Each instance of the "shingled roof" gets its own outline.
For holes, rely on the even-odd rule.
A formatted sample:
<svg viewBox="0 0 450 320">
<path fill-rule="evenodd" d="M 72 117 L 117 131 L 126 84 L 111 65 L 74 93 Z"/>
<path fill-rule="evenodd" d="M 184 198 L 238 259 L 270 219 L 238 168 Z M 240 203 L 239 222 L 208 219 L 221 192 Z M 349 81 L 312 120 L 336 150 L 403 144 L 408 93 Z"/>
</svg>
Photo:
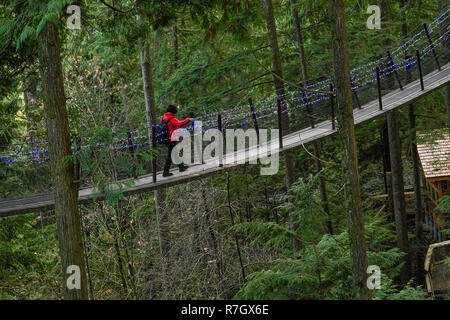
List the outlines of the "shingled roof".
<svg viewBox="0 0 450 320">
<path fill-rule="evenodd" d="M 423 170 L 426 179 L 435 179 L 448 177 L 450 180 L 450 132 L 448 128 L 444 129 L 439 129 L 424 133 L 417 133 L 417 147 L 419 156 Z"/>
</svg>

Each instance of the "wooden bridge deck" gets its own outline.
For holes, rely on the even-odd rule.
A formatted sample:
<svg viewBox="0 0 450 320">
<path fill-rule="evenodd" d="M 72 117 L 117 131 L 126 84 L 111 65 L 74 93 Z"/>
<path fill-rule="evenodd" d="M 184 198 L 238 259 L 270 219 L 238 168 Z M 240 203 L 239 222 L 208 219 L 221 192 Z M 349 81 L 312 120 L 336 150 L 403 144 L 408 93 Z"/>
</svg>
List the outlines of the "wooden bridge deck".
<svg viewBox="0 0 450 320">
<path fill-rule="evenodd" d="M 356 125 L 375 118 L 389 111 L 411 103 L 425 95 L 443 86 L 450 81 L 450 62 L 441 68 L 441 71 L 433 71 L 424 77 L 425 90 L 421 92 L 419 79 L 404 86 L 403 91 L 397 90 L 383 96 L 383 110 L 379 110 L 378 99 L 354 110 L 354 117 Z M 152 174 L 140 176 L 133 186 L 129 187 L 123 186 L 123 195 L 128 195 L 152 191 L 158 188 L 171 186 L 184 183 L 223 171 L 235 169 L 245 165 L 233 162 L 235 156 L 239 159 L 243 159 L 247 151 L 247 160 L 254 160 L 258 158 L 256 146 L 246 151 L 241 149 L 233 154 L 224 155 L 223 167 L 219 167 L 216 161 L 209 161 L 204 164 L 192 165 L 186 172 L 178 173 L 176 168 L 174 176 L 164 178 L 160 172 L 157 176 L 157 183 L 152 183 Z M 53 194 L 40 194 L 22 198 L 0 201 L 0 217 L 5 217 L 20 214 L 50 210 L 54 208 Z M 313 129 L 309 128 L 283 136 L 283 149 L 279 150 L 278 139 L 270 142 L 275 144 L 272 152 L 277 153 L 292 149 L 335 134 L 337 130 L 332 130 L 331 120 L 327 120 L 316 125 Z M 86 203 L 103 199 L 103 195 L 97 190 L 93 188 L 85 188 L 79 190 L 79 203 Z"/>
</svg>

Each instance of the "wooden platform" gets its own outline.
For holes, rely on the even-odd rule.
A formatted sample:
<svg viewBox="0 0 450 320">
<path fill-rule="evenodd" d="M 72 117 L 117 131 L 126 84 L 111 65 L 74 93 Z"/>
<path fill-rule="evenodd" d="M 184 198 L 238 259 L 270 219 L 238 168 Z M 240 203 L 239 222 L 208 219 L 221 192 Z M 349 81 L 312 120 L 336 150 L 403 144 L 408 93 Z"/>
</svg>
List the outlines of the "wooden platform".
<svg viewBox="0 0 450 320">
<path fill-rule="evenodd" d="M 421 92 L 419 80 L 404 86 L 404 91 L 397 90 L 383 96 L 383 110 L 379 110 L 378 99 L 363 106 L 361 110 L 355 108 L 354 112 L 355 124 L 360 124 L 373 119 L 391 110 L 408 104 L 443 86 L 450 81 L 450 62 L 439 71 L 432 72 L 424 77 L 425 90 Z M 253 147 L 248 150 L 241 150 L 231 154 L 225 155 L 223 167 L 219 167 L 217 161 L 210 161 L 205 164 L 192 165 L 187 171 L 180 173 L 175 169 L 175 176 L 163 178 L 160 172 L 157 177 L 157 183 L 153 183 L 151 175 L 141 176 L 132 187 L 124 187 L 123 191 L 124 195 L 128 195 L 152 191 L 158 188 L 171 186 L 184 183 L 223 171 L 237 169 L 245 164 L 238 164 L 233 161 L 235 155 L 239 160 L 244 158 L 247 151 L 249 160 L 258 159 L 257 147 Z M 5 217 L 20 214 L 50 210 L 54 208 L 53 194 L 41 194 L 22 198 L 0 201 L 0 217 Z M 269 141 L 275 144 L 275 153 L 286 151 L 335 134 L 337 130 L 332 130 L 331 120 L 327 120 L 316 125 L 314 129 L 309 128 L 287 135 L 283 137 L 283 149 L 279 150 L 278 140 Z M 95 200 L 102 200 L 103 196 L 99 191 L 92 188 L 84 188 L 79 191 L 79 203 L 87 203 Z"/>
<path fill-rule="evenodd" d="M 444 242 L 436 243 L 429 246 L 425 260 L 424 265 L 424 269 L 426 272 L 425 278 L 428 292 L 432 297 L 440 297 L 447 296 L 450 292 L 450 267 L 445 263 L 445 259 L 450 258 L 450 240 Z"/>
</svg>

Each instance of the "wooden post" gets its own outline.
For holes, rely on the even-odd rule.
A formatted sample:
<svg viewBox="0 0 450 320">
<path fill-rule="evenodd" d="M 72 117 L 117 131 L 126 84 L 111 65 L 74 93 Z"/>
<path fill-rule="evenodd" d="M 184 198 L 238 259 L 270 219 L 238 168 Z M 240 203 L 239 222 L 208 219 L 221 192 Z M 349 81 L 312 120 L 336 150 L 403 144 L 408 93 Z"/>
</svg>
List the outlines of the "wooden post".
<svg viewBox="0 0 450 320">
<path fill-rule="evenodd" d="M 277 113 L 278 121 L 279 139 L 279 146 L 280 150 L 283 149 L 283 133 L 282 126 L 281 103 L 280 99 L 277 99 Z"/>
<path fill-rule="evenodd" d="M 441 70 L 440 64 L 438 58 L 436 54 L 435 48 L 430 35 L 429 32 L 428 28 L 426 23 L 424 23 L 424 29 L 426 33 L 431 49 L 432 52 L 436 63 L 439 71 L 441 71 Z"/>
<path fill-rule="evenodd" d="M 353 84 L 353 82 L 351 78 L 350 79 L 351 90 L 355 98 L 355 101 L 358 107 L 358 109 L 361 109 L 361 105 L 359 99 L 359 98 L 356 92 L 356 89 L 354 89 Z"/>
<path fill-rule="evenodd" d="M 256 115 L 254 107 L 252 100 L 252 98 L 249 98 L 249 103 L 251 111 L 254 124 L 255 130 L 256 130 L 257 138 L 257 143 L 259 146 L 259 130 L 257 122 Z"/>
<path fill-rule="evenodd" d="M 382 100 L 381 89 L 381 85 L 380 72 L 379 67 L 376 67 L 377 86 L 378 91 L 379 109 L 380 110 L 382 110 Z"/>
<path fill-rule="evenodd" d="M 331 82 L 329 86 L 330 88 L 330 108 L 331 116 L 332 126 L 332 130 L 334 130 L 336 129 L 335 122 L 335 115 L 334 100 L 333 85 Z"/>
<path fill-rule="evenodd" d="M 134 149 L 133 143 L 132 139 L 131 134 L 130 132 L 127 132 L 127 139 L 128 147 L 129 151 L 133 158 L 134 159 L 133 155 L 135 150 Z M 133 163 L 132 173 L 134 178 L 137 178 L 136 168 Z"/>
<path fill-rule="evenodd" d="M 417 65 L 418 65 L 421 88 L 422 92 L 424 89 L 424 83 L 422 69 L 420 55 L 420 53 L 418 49 L 416 49 Z"/>
<path fill-rule="evenodd" d="M 223 146 L 222 144 L 219 156 L 219 167 L 223 167 Z M 218 129 L 221 134 L 222 134 L 222 118 L 220 113 L 218 113 Z M 222 141 L 223 143 L 223 138 Z"/>
<path fill-rule="evenodd" d="M 153 183 L 156 183 L 157 181 L 157 162 L 156 155 L 154 155 L 152 159 L 152 173 Z M 152 149 L 156 149 L 156 129 L 154 125 L 152 125 Z"/>
<path fill-rule="evenodd" d="M 393 69 L 394 74 L 398 82 L 400 90 L 403 90 L 403 86 L 402 85 L 397 71 L 391 54 L 389 50 L 388 49 L 387 54 Z"/>
<path fill-rule="evenodd" d="M 314 128 L 314 121 L 311 114 L 310 106 L 309 101 L 304 90 L 302 88 L 301 90 L 303 97 L 303 99 L 306 105 L 307 114 L 311 128 Z"/>
</svg>

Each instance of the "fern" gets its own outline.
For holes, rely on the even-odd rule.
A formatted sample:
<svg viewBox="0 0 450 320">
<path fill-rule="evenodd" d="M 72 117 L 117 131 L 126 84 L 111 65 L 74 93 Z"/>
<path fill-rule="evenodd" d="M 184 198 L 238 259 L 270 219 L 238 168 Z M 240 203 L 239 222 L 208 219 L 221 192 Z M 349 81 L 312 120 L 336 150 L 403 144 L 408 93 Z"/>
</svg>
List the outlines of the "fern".
<svg viewBox="0 0 450 320">
<path fill-rule="evenodd" d="M 235 225 L 233 229 L 236 232 L 246 233 L 249 238 L 253 238 L 251 245 L 263 244 L 265 248 L 273 247 L 277 249 L 284 249 L 290 246 L 292 241 L 296 236 L 296 233 L 283 226 L 273 222 L 269 222 L 265 223 L 261 222 L 249 222 Z"/>
<path fill-rule="evenodd" d="M 47 23 L 51 23 L 55 25 L 58 25 L 59 22 L 57 14 L 54 12 L 49 12 L 51 13 L 47 13 L 41 20 L 36 28 L 35 39 L 37 39 L 39 35 L 44 28 L 46 24 Z"/>
<path fill-rule="evenodd" d="M 74 1 L 68 0 L 52 0 L 48 3 L 47 8 L 47 12 L 49 13 L 54 12 L 58 12 L 62 13 L 64 7 L 72 3 Z"/>
<path fill-rule="evenodd" d="M 22 43 L 32 38 L 36 31 L 35 30 L 33 27 L 26 25 L 28 26 L 25 26 L 20 35 L 17 41 L 16 48 L 17 52 L 22 46 Z"/>
</svg>

